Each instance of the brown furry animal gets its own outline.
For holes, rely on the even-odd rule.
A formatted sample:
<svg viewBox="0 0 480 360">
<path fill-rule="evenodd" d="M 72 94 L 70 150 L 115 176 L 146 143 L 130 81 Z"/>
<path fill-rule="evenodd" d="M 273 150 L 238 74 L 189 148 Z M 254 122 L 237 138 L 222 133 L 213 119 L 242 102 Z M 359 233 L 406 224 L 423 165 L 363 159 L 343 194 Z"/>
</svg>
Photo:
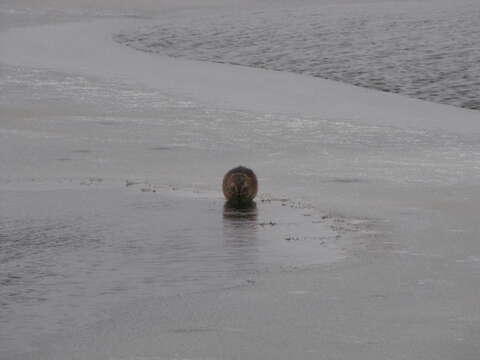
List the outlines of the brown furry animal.
<svg viewBox="0 0 480 360">
<path fill-rule="evenodd" d="M 241 166 L 239 166 L 228 171 L 223 178 L 223 192 L 228 202 L 241 204 L 250 203 L 254 199 L 257 194 L 258 188 L 258 182 L 255 173 L 251 169 Z"/>
</svg>

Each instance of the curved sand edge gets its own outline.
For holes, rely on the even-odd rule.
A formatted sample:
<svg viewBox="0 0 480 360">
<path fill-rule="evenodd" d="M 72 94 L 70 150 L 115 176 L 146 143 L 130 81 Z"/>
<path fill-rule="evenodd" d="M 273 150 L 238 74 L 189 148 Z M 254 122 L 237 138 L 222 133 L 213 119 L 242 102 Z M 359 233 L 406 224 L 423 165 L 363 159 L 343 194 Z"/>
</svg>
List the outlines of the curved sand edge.
<svg viewBox="0 0 480 360">
<path fill-rule="evenodd" d="M 419 129 L 441 130 L 465 133 L 480 132 L 480 112 L 440 104 L 436 104 L 410 98 L 302 75 L 237 66 L 180 59 L 139 52 L 114 42 L 112 36 L 120 30 L 136 24 L 135 20 L 102 20 L 89 22 L 45 25 L 26 28 L 14 28 L 0 34 L 0 48 L 9 50 L 0 53 L 0 61 L 7 64 L 59 70 L 87 75 L 119 79 L 131 83 L 140 83 L 173 94 L 191 97 L 195 100 L 217 107 L 232 108 L 252 111 L 298 113 L 309 115 L 318 115 L 325 118 L 359 121 L 367 124 Z"/>
</svg>

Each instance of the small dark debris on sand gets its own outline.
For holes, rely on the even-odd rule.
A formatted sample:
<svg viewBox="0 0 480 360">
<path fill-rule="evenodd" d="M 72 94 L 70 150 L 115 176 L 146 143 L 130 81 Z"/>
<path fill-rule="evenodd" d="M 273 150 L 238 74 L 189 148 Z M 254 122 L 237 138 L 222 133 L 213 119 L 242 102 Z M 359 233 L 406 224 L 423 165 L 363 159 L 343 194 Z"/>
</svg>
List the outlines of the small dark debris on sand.
<svg viewBox="0 0 480 360">
<path fill-rule="evenodd" d="M 262 222 L 258 224 L 261 226 L 273 226 L 277 225 L 277 223 L 272 221 L 268 222 Z"/>
<path fill-rule="evenodd" d="M 287 198 L 264 198 L 260 200 L 262 203 L 279 202 L 285 203 L 289 201 L 291 201 Z"/>
<path fill-rule="evenodd" d="M 100 183 L 104 180 L 102 178 L 98 177 L 90 177 L 80 182 L 80 185 L 91 185 Z"/>
<path fill-rule="evenodd" d="M 140 182 L 135 181 L 131 181 L 127 179 L 125 183 L 126 187 L 127 187 L 140 184 Z"/>
<path fill-rule="evenodd" d="M 156 189 L 152 188 L 148 187 L 150 188 L 141 188 L 141 192 L 151 192 L 155 193 L 156 191 Z"/>
<path fill-rule="evenodd" d="M 284 239 L 287 241 L 298 241 L 301 239 L 298 237 L 290 236 Z"/>
</svg>

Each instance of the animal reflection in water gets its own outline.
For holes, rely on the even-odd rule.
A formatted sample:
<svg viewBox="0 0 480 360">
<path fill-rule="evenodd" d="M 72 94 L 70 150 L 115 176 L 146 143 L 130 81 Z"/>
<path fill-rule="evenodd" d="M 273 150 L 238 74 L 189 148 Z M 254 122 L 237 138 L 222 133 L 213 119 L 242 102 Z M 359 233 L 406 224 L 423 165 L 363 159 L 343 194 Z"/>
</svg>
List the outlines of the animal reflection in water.
<svg viewBox="0 0 480 360">
<path fill-rule="evenodd" d="M 227 201 L 224 206 L 224 210 L 223 215 L 224 215 L 224 219 L 229 221 L 233 223 L 239 223 L 239 224 L 251 222 L 256 224 L 257 218 L 257 207 L 256 202 L 252 201 L 252 202 L 245 204 L 240 205 L 238 204 L 233 204 Z"/>
<path fill-rule="evenodd" d="M 225 243 L 231 247 L 253 247 L 257 241 L 257 208 L 256 203 L 252 201 L 251 203 L 240 205 L 236 204 L 232 205 L 229 201 L 225 203 L 223 211 L 224 235 Z"/>
</svg>

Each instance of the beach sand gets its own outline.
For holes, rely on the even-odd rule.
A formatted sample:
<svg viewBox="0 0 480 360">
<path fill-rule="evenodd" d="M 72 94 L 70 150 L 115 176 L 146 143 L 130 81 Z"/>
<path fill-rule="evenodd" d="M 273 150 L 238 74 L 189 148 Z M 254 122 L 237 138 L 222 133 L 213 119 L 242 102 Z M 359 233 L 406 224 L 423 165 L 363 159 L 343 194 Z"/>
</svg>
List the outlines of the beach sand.
<svg viewBox="0 0 480 360">
<path fill-rule="evenodd" d="M 478 222 L 480 191 L 480 125 L 478 112 L 440 105 L 294 74 L 175 59 L 136 51 L 113 42 L 112 35 L 121 30 L 152 20 L 131 16 L 157 6 L 146 4 L 118 17 L 117 2 L 101 1 L 109 16 L 92 15 L 92 6 L 55 2 L 56 8 L 29 9 L 27 15 L 11 5 L 13 19 L 0 33 L 1 94 L 0 133 L 0 240 L 2 244 L 2 306 L 0 316 L 0 359 L 440 359 L 477 360 L 480 356 L 480 228 Z M 225 214 L 219 183 L 225 171 L 240 163 L 254 168 L 259 178 L 260 192 L 254 218 Z M 190 17 L 197 11 L 213 11 L 213 7 L 181 9 Z M 166 2 L 162 10 L 181 11 Z M 43 248 L 42 239 L 57 239 L 57 245 L 46 242 Z"/>
</svg>

